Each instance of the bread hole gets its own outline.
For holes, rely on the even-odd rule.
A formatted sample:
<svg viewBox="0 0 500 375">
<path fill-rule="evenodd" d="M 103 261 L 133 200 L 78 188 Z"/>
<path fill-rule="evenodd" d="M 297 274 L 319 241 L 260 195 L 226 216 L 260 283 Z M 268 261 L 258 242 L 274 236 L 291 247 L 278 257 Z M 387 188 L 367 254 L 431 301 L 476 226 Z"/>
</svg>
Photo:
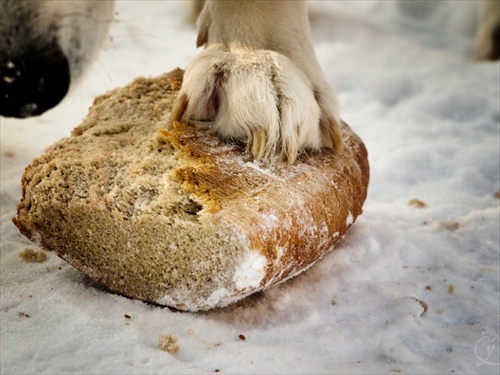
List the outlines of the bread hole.
<svg viewBox="0 0 500 375">
<path fill-rule="evenodd" d="M 203 206 L 195 202 L 191 199 L 190 198 L 188 202 L 183 208 L 184 212 L 189 215 L 197 215 L 203 208 Z"/>
<path fill-rule="evenodd" d="M 165 151 L 167 153 L 166 154 L 170 155 L 174 152 L 174 148 L 173 147 L 170 143 L 165 140 L 157 140 L 155 147 L 157 152 L 160 153 Z"/>
</svg>

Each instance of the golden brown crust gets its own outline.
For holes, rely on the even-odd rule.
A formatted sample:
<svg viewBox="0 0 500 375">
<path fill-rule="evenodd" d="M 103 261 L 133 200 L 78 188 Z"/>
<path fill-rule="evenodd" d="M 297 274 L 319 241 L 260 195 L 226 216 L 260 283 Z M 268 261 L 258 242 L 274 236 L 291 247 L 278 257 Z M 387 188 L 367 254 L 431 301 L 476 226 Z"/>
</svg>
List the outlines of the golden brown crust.
<svg viewBox="0 0 500 375">
<path fill-rule="evenodd" d="M 165 130 L 171 108 L 182 79 L 182 71 L 177 70 L 156 78 L 136 80 L 129 85 L 97 98 L 85 121 L 74 130 L 71 137 L 60 141 L 50 148 L 27 168 L 23 177 L 23 196 L 14 222 L 23 234 L 57 254 L 93 279 L 124 295 L 187 310 L 196 310 L 222 306 L 256 291 L 265 289 L 299 273 L 317 261 L 340 240 L 359 214 L 367 194 L 369 170 L 366 150 L 362 141 L 343 123 L 344 153 L 340 156 L 328 150 L 301 155 L 294 165 L 283 164 L 272 167 L 253 162 L 242 145 L 225 143 L 208 131 L 178 124 L 170 131 Z"/>
</svg>

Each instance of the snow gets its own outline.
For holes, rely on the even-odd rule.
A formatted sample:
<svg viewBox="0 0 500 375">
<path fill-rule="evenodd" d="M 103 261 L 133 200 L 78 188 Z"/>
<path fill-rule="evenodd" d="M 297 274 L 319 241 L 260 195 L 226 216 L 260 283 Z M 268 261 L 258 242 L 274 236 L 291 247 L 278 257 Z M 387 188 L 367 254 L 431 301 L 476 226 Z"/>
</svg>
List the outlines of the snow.
<svg viewBox="0 0 500 375">
<path fill-rule="evenodd" d="M 255 251 L 251 251 L 247 256 L 238 269 L 234 272 L 233 280 L 236 285 L 236 289 L 241 289 L 248 288 L 250 289 L 259 287 L 265 274 L 265 269 L 267 265 L 267 258 L 259 252 Z"/>
<path fill-rule="evenodd" d="M 20 120 L 1 118 L 1 373 L 83 373 L 87 374 L 128 373 L 498 373 L 500 358 L 499 317 L 500 93 L 500 64 L 472 60 L 476 1 L 391 2 L 387 1 L 311 2 L 312 33 L 318 57 L 342 104 L 342 116 L 365 141 L 371 164 L 370 188 L 364 211 L 335 250 L 298 277 L 228 307 L 203 313 L 183 313 L 115 295 L 95 284 L 51 253 L 44 263 L 24 262 L 19 255 L 25 248 L 38 248 L 20 235 L 11 221 L 21 194 L 20 180 L 24 167 L 46 147 L 65 135 L 81 121 L 95 96 L 142 75 L 154 76 L 179 66 L 184 68 L 196 53 L 196 31 L 187 21 L 185 2 L 118 1 L 116 18 L 102 54 L 82 84 L 58 107 L 39 118 Z M 161 350 L 157 342 L 162 335 L 176 338 L 180 349 L 173 354 Z"/>
</svg>

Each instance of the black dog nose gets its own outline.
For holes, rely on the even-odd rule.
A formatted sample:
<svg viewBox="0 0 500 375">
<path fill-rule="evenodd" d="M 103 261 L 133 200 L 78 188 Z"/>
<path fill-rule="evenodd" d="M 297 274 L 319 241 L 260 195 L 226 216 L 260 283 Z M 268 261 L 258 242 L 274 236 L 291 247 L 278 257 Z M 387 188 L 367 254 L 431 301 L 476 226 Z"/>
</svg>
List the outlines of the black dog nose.
<svg viewBox="0 0 500 375">
<path fill-rule="evenodd" d="M 17 56 L 0 56 L 0 116 L 23 118 L 39 115 L 58 104 L 67 93 L 70 85 L 70 70 L 68 60 L 58 45 L 54 44 L 43 49 L 35 48 L 31 50 L 24 50 L 22 54 Z"/>
</svg>

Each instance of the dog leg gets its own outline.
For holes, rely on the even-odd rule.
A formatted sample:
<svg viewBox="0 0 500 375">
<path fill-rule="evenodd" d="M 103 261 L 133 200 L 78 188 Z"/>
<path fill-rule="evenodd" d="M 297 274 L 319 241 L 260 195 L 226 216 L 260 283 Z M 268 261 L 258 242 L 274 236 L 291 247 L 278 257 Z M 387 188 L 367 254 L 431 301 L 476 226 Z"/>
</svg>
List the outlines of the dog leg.
<svg viewBox="0 0 500 375">
<path fill-rule="evenodd" d="M 483 60 L 496 60 L 500 59 L 500 0 L 483 0 L 480 7 L 478 22 L 478 29 L 476 39 L 476 54 L 478 59 Z"/>
<path fill-rule="evenodd" d="M 255 159 L 263 159 L 269 163 L 283 158 L 292 164 L 301 150 L 330 147 L 342 153 L 342 141 L 339 128 L 340 120 L 336 95 L 328 84 L 318 62 L 310 40 L 306 1 L 213 1 L 207 0 L 198 20 L 198 46 L 206 45 L 206 49 L 193 60 L 186 70 L 182 87 L 170 123 L 184 119 L 188 122 L 207 124 L 221 136 L 246 142 Z"/>
<path fill-rule="evenodd" d="M 189 20 L 194 24 L 195 24 L 204 6 L 205 0 L 190 0 L 188 4 L 189 8 Z"/>
</svg>

